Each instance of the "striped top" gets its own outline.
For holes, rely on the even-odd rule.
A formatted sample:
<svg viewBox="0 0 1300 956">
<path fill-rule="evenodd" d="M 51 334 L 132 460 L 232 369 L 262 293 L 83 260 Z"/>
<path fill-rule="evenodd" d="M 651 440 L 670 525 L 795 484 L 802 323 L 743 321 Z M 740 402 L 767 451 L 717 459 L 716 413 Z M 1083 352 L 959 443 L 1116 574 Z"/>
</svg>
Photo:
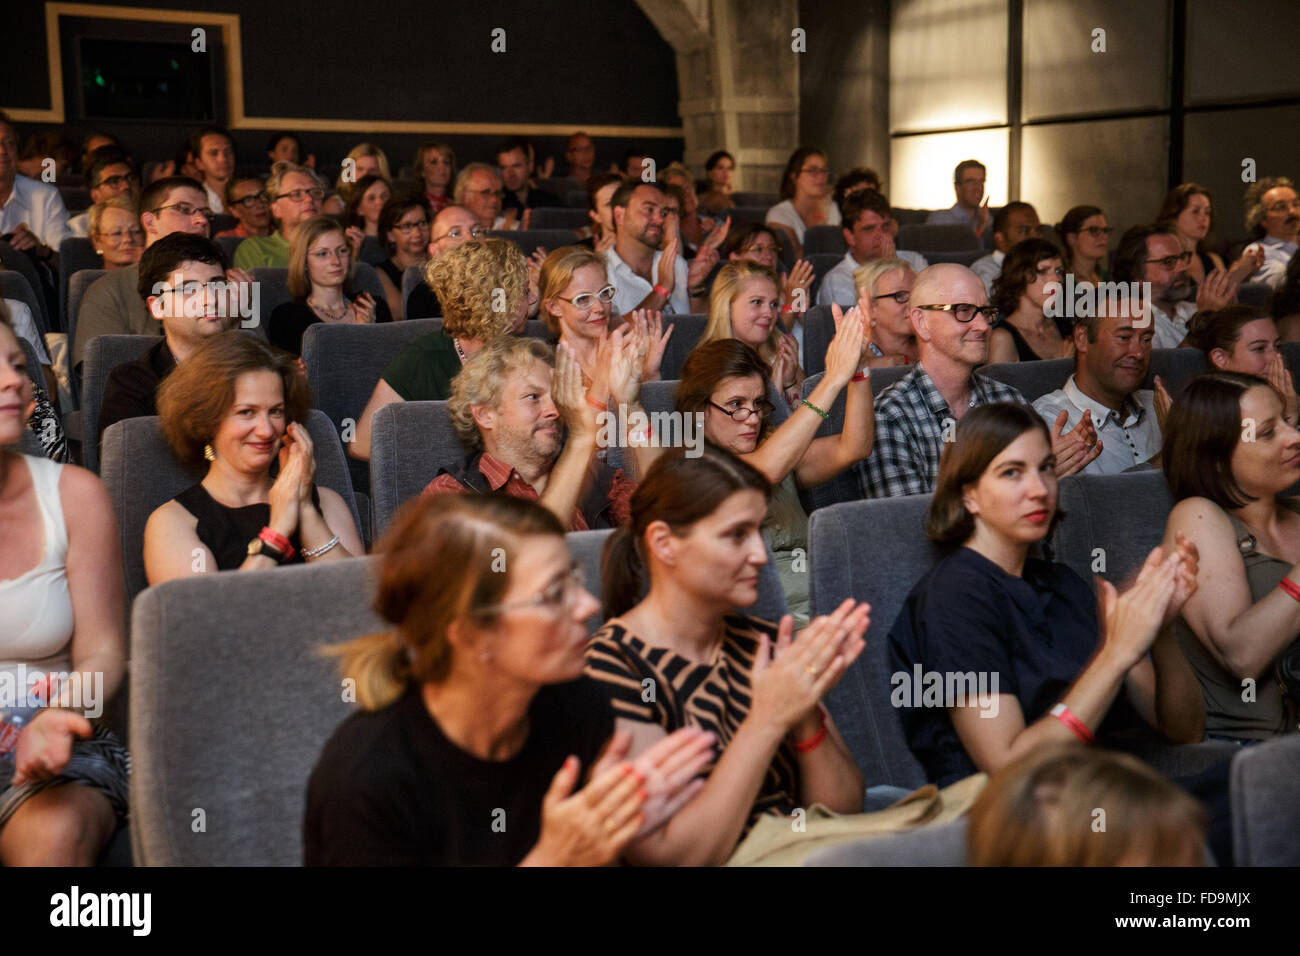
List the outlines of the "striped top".
<svg viewBox="0 0 1300 956">
<path fill-rule="evenodd" d="M 776 645 L 777 625 L 737 613 L 724 618 L 725 637 L 713 665 L 695 663 L 664 648 L 650 646 L 627 630 L 617 618 L 608 622 L 588 641 L 586 673 L 606 688 L 616 717 L 661 725 L 668 734 L 688 725 L 714 733 L 718 740 L 713 759 L 703 773 L 708 775 L 750 711 L 751 670 L 762 634 L 767 633 L 770 647 Z M 791 745 L 783 741 L 766 773 L 744 828 L 746 834 L 762 814 L 791 815 L 798 804 L 799 783 L 796 759 Z"/>
</svg>

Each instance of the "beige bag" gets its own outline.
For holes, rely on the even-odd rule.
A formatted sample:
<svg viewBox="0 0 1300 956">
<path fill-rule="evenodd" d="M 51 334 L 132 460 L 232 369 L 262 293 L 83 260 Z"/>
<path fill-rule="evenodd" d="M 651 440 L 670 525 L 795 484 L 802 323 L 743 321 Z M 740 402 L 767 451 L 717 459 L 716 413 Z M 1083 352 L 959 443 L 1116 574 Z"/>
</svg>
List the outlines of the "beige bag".
<svg viewBox="0 0 1300 956">
<path fill-rule="evenodd" d="M 839 815 L 818 804 L 809 807 L 804 820 L 766 813 L 756 824 L 728 861 L 727 866 L 800 866 L 806 858 L 816 851 L 876 836 L 884 836 L 924 826 L 949 822 L 967 813 L 987 782 L 987 774 L 979 773 L 952 784 L 941 790 L 931 783 L 919 788 L 886 809 L 875 812 Z"/>
</svg>

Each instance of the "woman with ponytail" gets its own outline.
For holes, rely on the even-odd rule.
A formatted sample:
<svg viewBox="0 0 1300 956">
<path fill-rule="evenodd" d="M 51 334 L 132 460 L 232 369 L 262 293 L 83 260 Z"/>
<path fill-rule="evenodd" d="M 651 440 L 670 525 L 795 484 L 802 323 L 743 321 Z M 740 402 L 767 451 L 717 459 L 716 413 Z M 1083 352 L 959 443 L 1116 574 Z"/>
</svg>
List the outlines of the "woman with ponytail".
<svg viewBox="0 0 1300 956">
<path fill-rule="evenodd" d="M 627 761 L 631 735 L 615 732 L 607 700 L 591 681 L 582 677 L 585 622 L 597 608 L 567 550 L 558 520 L 535 502 L 504 496 L 445 495 L 418 499 L 403 509 L 384 543 L 374 608 L 393 628 L 329 649 L 355 684 L 361 712 L 346 719 L 327 743 L 309 781 L 304 840 L 306 865 L 604 865 L 616 861 L 629 842 L 658 828 L 703 786 L 693 780 L 711 757 L 712 734 L 690 728 Z"/>
<path fill-rule="evenodd" d="M 668 453 L 651 467 L 631 501 L 631 524 L 616 530 L 606 545 L 602 575 L 606 611 L 612 616 L 588 645 L 587 674 L 601 682 L 612 703 L 617 727 L 632 735 L 631 753 L 651 752 L 680 727 L 709 730 L 719 741 L 718 759 L 709 762 L 704 788 L 661 829 L 632 841 L 625 854 L 629 862 L 660 865 L 717 865 L 729 860 L 741 839 L 764 817 L 774 816 L 788 833 L 788 818 L 797 808 L 820 804 L 836 813 L 858 813 L 864 805 L 864 780 L 820 700 L 862 652 L 870 607 L 847 599 L 832 615 L 818 618 L 795 639 L 790 614 L 777 625 L 735 612 L 756 602 L 759 569 L 767 558 L 762 533 L 770 485 L 758 470 L 711 444 L 698 458 Z"/>
</svg>

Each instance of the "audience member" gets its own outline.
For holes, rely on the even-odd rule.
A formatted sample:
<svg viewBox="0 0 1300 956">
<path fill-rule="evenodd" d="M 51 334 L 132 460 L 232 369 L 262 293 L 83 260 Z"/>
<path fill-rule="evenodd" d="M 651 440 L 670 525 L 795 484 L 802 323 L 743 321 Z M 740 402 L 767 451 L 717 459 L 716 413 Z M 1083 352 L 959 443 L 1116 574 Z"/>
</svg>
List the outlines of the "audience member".
<svg viewBox="0 0 1300 956">
<path fill-rule="evenodd" d="M 1109 237 L 1114 230 L 1107 225 L 1106 217 L 1099 207 L 1087 205 L 1071 207 L 1055 228 L 1065 253 L 1063 264 L 1067 274 L 1074 274 L 1076 284 L 1086 282 L 1096 285 L 1110 278 L 1106 263 Z"/>
<path fill-rule="evenodd" d="M 138 262 L 143 251 L 145 237 L 134 200 L 128 196 L 114 196 L 99 202 L 88 211 L 89 238 L 101 260 L 103 269 L 112 270 L 127 267 Z"/>
<path fill-rule="evenodd" d="M 975 866 L 1121 867 L 1126 866 L 1202 866 L 1206 860 L 1206 810 L 1187 793 L 1133 756 L 1097 748 L 1081 748 L 1067 745 L 1038 747 L 996 772 L 972 805 L 967 829 L 968 865 Z M 1097 809 L 1103 809 L 1105 825 L 1098 827 Z"/>
<path fill-rule="evenodd" d="M 1074 350 L 1071 336 L 1071 320 L 1065 314 L 1073 311 L 1073 304 L 1065 301 L 1062 286 L 1065 276 L 1059 248 L 1052 243 L 1040 238 L 1028 238 L 1009 248 L 994 284 L 991 298 L 1000 315 L 999 322 L 989 335 L 989 363 L 999 363 L 1070 357 Z M 1054 283 L 1057 288 L 1054 304 L 1050 293 Z M 1050 302 L 1054 314 L 1048 316 Z"/>
<path fill-rule="evenodd" d="M 790 272 L 780 272 L 780 252 L 781 240 L 772 228 L 762 223 L 744 223 L 729 231 L 723 248 L 727 262 L 744 260 L 756 263 L 779 273 L 782 302 L 780 317 L 782 329 L 796 338 L 800 368 L 805 364 L 803 345 L 805 328 L 802 320 L 811 304 L 810 290 L 815 274 L 811 264 L 801 259 L 796 262 Z"/>
<path fill-rule="evenodd" d="M 858 307 L 867 323 L 867 354 L 864 365 L 871 367 L 883 367 L 914 364 L 919 358 L 917 340 L 909 318 L 909 302 L 916 275 L 909 262 L 896 258 L 878 258 L 856 269 L 853 273 Z"/>
<path fill-rule="evenodd" d="M 989 200 L 985 193 L 987 170 L 984 164 L 973 158 L 961 162 L 955 167 L 953 180 L 956 203 L 948 209 L 932 211 L 927 217 L 926 224 L 970 225 L 977 236 L 983 236 L 990 223 Z"/>
<path fill-rule="evenodd" d="M 140 179 L 129 156 L 117 147 L 107 147 L 95 153 L 85 175 L 85 182 L 88 189 L 92 205 L 99 204 L 107 199 L 119 196 L 129 198 L 134 205 L 140 194 Z M 73 236 L 88 237 L 90 232 L 89 211 L 69 217 L 68 226 Z"/>
<path fill-rule="evenodd" d="M 216 237 L 231 236 L 246 238 L 254 236 L 265 237 L 270 236 L 272 231 L 269 201 L 265 191 L 265 183 L 259 176 L 233 177 L 226 186 L 226 212 L 238 219 L 238 225 L 233 229 L 219 232 Z"/>
<path fill-rule="evenodd" d="M 60 415 L 51 402 L 49 396 L 58 392 L 58 383 L 48 352 L 39 334 L 30 309 L 26 303 L 17 300 L 0 298 L 0 325 L 8 325 L 18 338 L 25 340 L 35 351 L 40 369 L 26 369 L 32 384 L 32 397 L 27 425 L 28 429 L 40 444 L 44 457 L 52 461 L 63 463 L 70 461 L 67 440 Z"/>
<path fill-rule="evenodd" d="M 616 862 L 632 838 L 655 831 L 701 789 L 697 774 L 709 762 L 714 735 L 686 727 L 629 762 L 630 735 L 617 733 L 605 694 L 581 673 L 587 620 L 598 608 L 567 552 L 560 526 L 549 512 L 533 503 L 505 496 L 446 496 L 424 498 L 407 506 L 385 540 L 374 608 L 393 628 L 332 649 L 344 674 L 356 680 L 361 711 L 348 718 L 328 740 L 308 783 L 304 843 L 306 865 L 481 865 L 598 866 Z M 509 824 L 500 831 L 489 824 L 501 814 Z M 501 569 L 488 570 L 501 553 L 508 557 Z M 431 577 L 433 565 L 447 570 Z"/>
<path fill-rule="evenodd" d="M 85 134 L 82 140 L 81 160 L 78 167 L 84 175 L 93 163 L 95 151 L 102 147 L 122 148 L 118 138 L 108 133 L 93 130 Z"/>
<path fill-rule="evenodd" d="M 388 181 L 373 173 L 362 177 L 352 189 L 344 211 L 344 226 L 358 253 L 362 241 L 366 236 L 381 237 L 379 222 L 382 211 L 393 195 Z"/>
<path fill-rule="evenodd" d="M 620 175 L 612 173 L 595 174 L 587 180 L 588 210 L 588 217 L 590 224 L 581 243 L 599 254 L 604 255 L 614 244 L 616 237 L 611 201 L 617 188 L 624 181 Z"/>
<path fill-rule="evenodd" d="M 429 142 L 417 148 L 414 167 L 423 184 L 424 195 L 431 215 L 436 215 L 452 203 L 452 185 L 457 175 L 457 158 L 451 146 L 442 142 Z"/>
<path fill-rule="evenodd" d="M 288 132 L 278 132 L 272 134 L 267 143 L 266 154 L 271 164 L 282 161 L 294 164 L 306 165 L 314 168 L 314 157 L 305 156 L 301 141 L 295 134 Z"/>
<path fill-rule="evenodd" d="M 1197 550 L 1182 536 L 1168 549 L 1153 549 L 1132 587 L 1120 596 L 1108 581 L 1099 581 L 1100 605 L 1089 586 L 1067 566 L 1030 556 L 1031 547 L 1046 539 L 1057 519 L 1058 486 L 1051 438 L 1044 422 L 1025 404 L 995 402 L 972 410 L 957 426 L 956 441 L 946 449 L 924 528 L 929 539 L 953 549 L 915 584 L 888 635 L 894 674 L 990 674 L 989 683 L 954 694 L 951 685 L 942 706 L 920 705 L 920 692 L 892 682 L 906 740 L 931 781 L 942 787 L 980 771 L 994 773 L 1037 747 L 1052 743 L 1105 742 L 1117 733 L 1133 734 L 1148 726 L 1176 744 L 1200 741 L 1205 720 L 1195 678 L 1174 637 L 1173 620 L 1197 586 Z"/>
<path fill-rule="evenodd" d="M 614 168 L 624 179 L 634 179 L 640 181 L 650 181 L 644 178 L 649 171 L 649 167 L 646 163 L 647 158 L 653 162 L 653 158 L 636 149 L 626 149 L 622 155 L 620 166 Z"/>
<path fill-rule="evenodd" d="M 760 530 L 768 510 L 769 483 L 759 470 L 710 445 L 700 457 L 666 454 L 647 475 L 631 501 L 631 521 L 606 542 L 603 564 L 604 605 L 609 618 L 587 645 L 587 674 L 601 682 L 616 715 L 616 728 L 631 732 L 635 755 L 684 725 L 714 733 L 720 744 L 703 789 L 659 831 L 633 842 L 625 855 L 631 863 L 666 865 L 714 865 L 724 863 L 763 816 L 774 815 L 786 830 L 796 809 L 818 804 L 838 814 L 859 813 L 864 803 L 864 780 L 821 700 L 862 652 L 869 608 L 849 599 L 831 616 L 818 618 L 793 641 L 793 618 L 786 614 L 778 625 L 736 612 L 756 602 L 759 568 L 768 560 Z M 640 693 L 644 685 L 661 689 L 652 700 Z"/>
<path fill-rule="evenodd" d="M 1001 272 L 1006 255 L 1013 246 L 1029 238 L 1039 238 L 1040 222 L 1034 207 L 1027 202 L 1013 201 L 1000 208 L 992 219 L 994 251 L 972 263 L 970 267 L 981 279 L 991 300 L 996 299 L 993 287 L 994 281 Z"/>
<path fill-rule="evenodd" d="M 0 551 L 0 620 L 5 621 L 0 642 L 0 678 L 10 691 L 18 690 L 17 706 L 6 703 L 6 731 L 22 728 L 0 759 L 0 864 L 7 866 L 92 866 L 127 817 L 129 755 L 118 739 L 102 726 L 93 726 L 83 712 L 106 704 L 118 690 L 125 670 L 125 620 L 121 544 L 110 498 L 100 479 L 80 468 L 6 450 L 21 439 L 34 393 L 24 353 L 10 325 L 0 320 L 0 492 L 4 546 Z M 42 701 L 30 698 L 33 679 L 46 685 Z M 84 686 L 79 677 L 96 675 L 95 687 Z"/>
<path fill-rule="evenodd" d="M 972 408 L 993 402 L 1024 402 L 1017 389 L 974 372 L 987 361 L 987 339 L 995 310 L 988 305 L 981 280 L 966 267 L 949 263 L 934 264 L 918 275 L 909 298 L 909 318 L 916 336 L 919 358 L 915 369 L 875 398 L 875 446 L 861 473 L 864 498 L 928 493 L 934 490 L 943 446 L 950 441 L 955 426 Z M 1051 436 L 1058 478 L 1076 472 L 1100 453 L 1094 429 L 1085 424 L 1063 435 L 1059 421 Z"/>
<path fill-rule="evenodd" d="M 768 225 L 783 230 L 793 244 L 796 258 L 801 257 L 803 240 L 807 228 L 816 225 L 841 225 L 840 211 L 831 200 L 828 178 L 830 174 L 828 161 L 823 151 L 810 147 L 800 147 L 791 155 L 782 178 L 780 193 L 782 201 L 768 210 L 765 219 Z"/>
<path fill-rule="evenodd" d="M 242 332 L 232 331 L 207 339 L 161 384 L 158 396 L 159 425 L 174 455 L 189 467 L 206 459 L 209 463 L 204 479 L 153 511 L 144 531 L 144 566 L 150 586 L 212 570 L 263 570 L 289 563 L 333 561 L 364 553 L 350 510 L 338 492 L 314 485 L 315 461 L 311 437 L 303 423 L 311 407 L 310 390 L 291 357 Z"/>
<path fill-rule="evenodd" d="M 512 227 L 501 213 L 504 196 L 502 180 L 494 168 L 484 163 L 471 162 L 462 169 L 455 180 L 454 202 L 473 213 L 484 231 Z"/>
<path fill-rule="evenodd" d="M 639 309 L 681 314 L 705 311 L 705 281 L 717 259 L 716 249 L 706 245 L 689 265 L 680 253 L 680 240 L 669 236 L 666 207 L 667 197 L 661 185 L 628 178 L 618 186 L 611 200 L 616 237 L 615 243 L 606 253 L 609 277 L 616 289 L 614 308 L 618 314 L 625 315 Z"/>
<path fill-rule="evenodd" d="M 385 242 L 390 257 L 376 266 L 390 313 L 396 321 L 405 318 L 402 290 L 403 277 L 407 268 L 416 267 L 422 270 L 430 255 L 430 212 L 425 198 L 421 193 L 393 196 L 382 210 L 379 219 L 379 235 Z"/>
<path fill-rule="evenodd" d="M 706 180 L 698 192 L 700 205 L 709 214 L 718 214 L 736 206 L 732 196 L 732 179 L 735 168 L 735 159 L 727 150 L 718 150 L 711 154 L 705 162 Z"/>
<path fill-rule="evenodd" d="M 832 190 L 832 199 L 836 206 L 840 208 L 843 220 L 843 203 L 848 196 L 866 191 L 884 192 L 879 175 L 874 170 L 864 167 L 856 167 L 841 175 L 837 179 Z"/>
<path fill-rule="evenodd" d="M 772 380 L 792 409 L 800 404 L 800 390 L 804 376 L 799 360 L 797 343 L 791 333 L 786 333 L 778 318 L 781 306 L 775 273 L 753 262 L 738 260 L 727 264 L 719 271 L 710 297 L 709 320 L 698 345 L 725 339 L 737 339 L 755 350 L 769 367 Z"/>
<path fill-rule="evenodd" d="M 452 204 L 447 206 L 435 216 L 430 228 L 430 242 L 428 248 L 430 259 L 434 259 L 468 240 L 483 238 L 487 233 L 478 224 L 477 219 L 464 207 Z M 442 307 L 427 281 L 423 281 L 416 286 L 404 308 L 405 318 L 422 318 L 441 317 Z"/>
<path fill-rule="evenodd" d="M 770 367 L 755 350 L 735 338 L 713 341 L 693 349 L 685 364 L 675 398 L 676 411 L 689 419 L 703 419 L 705 438 L 758 469 L 773 486 L 762 528 L 763 537 L 773 554 L 788 606 L 798 629 L 810 623 L 809 575 L 804 561 L 808 552 L 808 517 L 799 498 L 799 491 L 822 484 L 871 453 L 874 419 L 869 372 L 864 369 L 866 335 L 860 312 L 855 309 L 842 317 L 836 306 L 837 331 L 827 350 L 827 372 L 814 390 L 777 429 L 770 424 L 773 405 L 769 400 Z M 844 423 L 840 434 L 815 438 L 825 410 L 833 405 L 842 392 L 847 392 Z"/>
<path fill-rule="evenodd" d="M 699 215 L 697 198 L 689 174 L 684 167 L 674 169 L 678 164 L 672 164 L 661 178 L 670 197 L 676 200 L 678 231 L 683 240 L 690 255 L 694 256 L 701 245 L 710 239 L 715 248 L 723 241 L 730 224 L 729 218 L 720 223 L 710 218 Z"/>
<path fill-rule="evenodd" d="M 855 270 L 876 258 L 895 258 L 907 261 L 914 271 L 918 273 L 928 265 L 927 260 L 918 253 L 896 249 L 890 226 L 894 223 L 891 207 L 886 197 L 875 191 L 857 191 L 849 194 L 840 205 L 845 242 L 848 248 L 843 259 L 823 276 L 817 296 L 817 305 L 839 304 L 847 307 L 858 300 L 853 278 Z"/>
<path fill-rule="evenodd" d="M 1293 379 L 1280 350 L 1281 341 L 1276 324 L 1263 310 L 1253 306 L 1235 305 L 1216 311 L 1201 311 L 1192 318 L 1187 340 L 1189 345 L 1202 351 L 1213 368 L 1256 376 L 1267 381 L 1283 399 L 1285 420 L 1294 427 L 1300 425 L 1300 402 Z"/>
<path fill-rule="evenodd" d="M 1115 474 L 1149 462 L 1157 465 L 1162 443 L 1161 423 L 1153 391 L 1141 388 L 1150 364 L 1153 333 L 1145 318 L 1141 299 L 1121 298 L 1114 314 L 1075 318 L 1072 336 L 1076 369 L 1062 388 L 1041 396 L 1032 404 L 1050 427 L 1066 415 L 1066 424 L 1071 430 L 1082 420 L 1096 431 L 1098 455 L 1079 470 L 1080 474 Z"/>
<path fill-rule="evenodd" d="M 413 341 L 386 367 L 358 421 L 354 440 L 346 446 L 351 457 L 369 461 L 371 423 L 377 409 L 399 401 L 447 400 L 451 394 L 451 382 L 471 355 L 504 335 L 522 333 L 533 301 L 526 262 L 514 242 L 491 238 L 464 241 L 429 261 L 424 275 L 443 311 L 442 328 Z"/>
<path fill-rule="evenodd" d="M 564 201 L 552 193 L 530 186 L 530 180 L 533 175 L 532 147 L 525 139 L 511 138 L 498 145 L 496 153 L 497 166 L 504 188 L 502 208 L 508 213 L 512 210 L 521 222 L 524 210 L 541 206 L 552 207 L 564 207 Z"/>
<path fill-rule="evenodd" d="M 1244 251 L 1255 256 L 1256 270 L 1248 277 L 1253 281 L 1264 282 L 1276 290 L 1282 284 L 1288 264 L 1295 255 L 1300 234 L 1300 202 L 1292 181 L 1285 177 L 1267 177 L 1249 185 L 1245 193 L 1246 225 L 1256 240 Z"/>
<path fill-rule="evenodd" d="M 75 169 L 78 158 L 76 145 L 62 130 L 51 130 L 28 135 L 19 156 L 18 170 L 22 175 L 45 182 L 51 173 L 55 182 L 66 182 Z"/>
<path fill-rule="evenodd" d="M 319 323 L 340 324 L 368 324 L 393 321 L 385 301 L 377 302 L 369 293 L 356 291 L 353 287 L 356 263 L 342 230 L 332 217 L 317 217 L 301 224 L 294 234 L 290 249 L 287 283 L 293 301 L 280 304 L 271 313 L 266 332 L 271 344 L 295 356 L 301 356 L 303 336 L 309 326 Z"/>
<path fill-rule="evenodd" d="M 579 131 L 571 135 L 568 140 L 566 146 L 565 158 L 568 165 L 568 177 L 584 184 L 593 177 L 595 160 L 595 148 L 593 140 L 584 132 Z"/>
<path fill-rule="evenodd" d="M 270 200 L 270 211 L 277 229 L 267 237 L 249 237 L 239 244 L 234 257 L 234 264 L 241 269 L 250 270 L 256 267 L 288 268 L 290 243 L 298 225 L 321 214 L 324 190 L 316 174 L 310 168 L 284 163 L 278 163 L 273 166 L 265 189 Z"/>
<path fill-rule="evenodd" d="M 207 206 L 217 213 L 225 212 L 223 200 L 226 185 L 235 172 L 235 149 L 233 140 L 224 128 L 208 125 L 190 136 L 190 145 L 196 167 L 207 195 Z"/>
<path fill-rule="evenodd" d="M 323 213 L 333 215 L 343 213 L 355 185 L 367 175 L 377 174 L 391 184 L 392 176 L 389 163 L 383 150 L 373 143 L 363 142 L 352 148 L 342 162 L 334 193 L 325 202 L 322 208 Z"/>
<path fill-rule="evenodd" d="M 158 385 L 206 339 L 236 326 L 239 305 L 231 300 L 224 274 L 229 262 L 220 246 L 203 236 L 177 232 L 160 239 L 145 250 L 138 267 L 137 295 L 155 321 L 161 322 L 163 338 L 137 358 L 113 368 L 106 381 L 95 436 L 99 441 L 109 426 L 122 419 L 155 415 Z"/>
<path fill-rule="evenodd" d="M 1300 433 L 1284 419 L 1283 400 L 1265 380 L 1250 375 L 1216 370 L 1197 377 L 1182 391 L 1169 413 L 1163 468 L 1176 503 L 1166 523 L 1166 542 L 1185 537 L 1200 554 L 1200 587 L 1185 604 L 1177 624 L 1179 642 L 1199 682 L 1204 699 L 1206 737 L 1245 743 L 1296 730 L 1293 707 L 1280 683 L 1278 663 L 1288 653 L 1295 659 L 1300 618 L 1295 580 L 1300 579 L 1300 501 L 1283 495 L 1300 479 Z M 1251 693 L 1242 692 L 1249 680 Z"/>
<path fill-rule="evenodd" d="M 1222 258 L 1216 253 L 1206 250 L 1206 240 L 1212 228 L 1212 202 L 1208 190 L 1196 183 L 1182 183 L 1167 193 L 1153 223 L 1177 237 L 1183 250 L 1191 254 L 1188 270 L 1189 279 L 1198 287 L 1212 270 L 1225 268 Z"/>
<path fill-rule="evenodd" d="M 43 262 L 49 262 L 63 239 L 72 235 L 68 225 L 68 213 L 56 186 L 22 175 L 18 170 L 18 143 L 16 129 L 6 113 L 0 110 L 0 239 L 8 243 L 17 251 L 27 252 Z"/>
</svg>

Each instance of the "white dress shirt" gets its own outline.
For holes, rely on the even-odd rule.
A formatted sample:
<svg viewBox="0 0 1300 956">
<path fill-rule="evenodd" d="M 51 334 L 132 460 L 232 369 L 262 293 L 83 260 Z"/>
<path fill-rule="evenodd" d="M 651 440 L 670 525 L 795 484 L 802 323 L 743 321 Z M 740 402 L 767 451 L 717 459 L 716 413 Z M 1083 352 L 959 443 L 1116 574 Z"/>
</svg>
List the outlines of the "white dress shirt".
<svg viewBox="0 0 1300 956">
<path fill-rule="evenodd" d="M 611 246 L 606 253 L 608 281 L 615 286 L 615 294 L 612 305 L 616 314 L 623 315 L 633 311 L 653 290 L 653 285 L 635 272 L 617 253 L 615 247 Z M 684 258 L 679 253 L 674 264 L 674 287 L 667 303 L 662 310 L 665 314 L 690 314 L 689 296 L 687 287 L 689 269 Z M 663 253 L 660 249 L 654 253 L 650 275 L 657 275 L 658 265 Z"/>
<path fill-rule="evenodd" d="M 12 232 L 22 223 L 45 245 L 57 251 L 59 245 L 62 240 L 72 235 L 68 225 L 68 212 L 58 191 L 54 186 L 17 174 L 11 194 L 0 210 L 0 234 Z"/>
<path fill-rule="evenodd" d="M 1103 444 L 1102 452 L 1078 473 L 1083 474 L 1117 474 L 1147 461 L 1161 451 L 1162 437 L 1154 407 L 1154 394 L 1152 390 L 1137 390 L 1129 396 L 1122 415 L 1091 399 L 1078 388 L 1073 373 L 1063 388 L 1042 396 L 1032 404 L 1051 429 L 1063 409 L 1069 413 L 1065 432 L 1074 429 L 1086 411 L 1090 411 L 1096 434 Z"/>
<path fill-rule="evenodd" d="M 1264 263 L 1249 277 L 1249 281 L 1265 283 L 1275 290 L 1282 286 L 1289 263 L 1297 251 L 1297 242 L 1289 242 L 1273 237 L 1266 237 L 1247 246 L 1247 250 L 1262 248 L 1265 255 Z"/>
<path fill-rule="evenodd" d="M 1153 348 L 1172 349 L 1180 347 L 1188 332 L 1188 323 L 1197 310 L 1194 303 L 1186 301 L 1177 303 L 1172 316 L 1153 304 L 1151 308 L 1153 317 L 1154 331 L 1152 344 Z"/>
<path fill-rule="evenodd" d="M 977 274 L 984 283 L 987 293 L 991 300 L 993 292 L 993 283 L 1000 274 L 1006 254 L 996 249 L 994 252 L 977 260 L 970 266 L 971 270 Z"/>
</svg>

